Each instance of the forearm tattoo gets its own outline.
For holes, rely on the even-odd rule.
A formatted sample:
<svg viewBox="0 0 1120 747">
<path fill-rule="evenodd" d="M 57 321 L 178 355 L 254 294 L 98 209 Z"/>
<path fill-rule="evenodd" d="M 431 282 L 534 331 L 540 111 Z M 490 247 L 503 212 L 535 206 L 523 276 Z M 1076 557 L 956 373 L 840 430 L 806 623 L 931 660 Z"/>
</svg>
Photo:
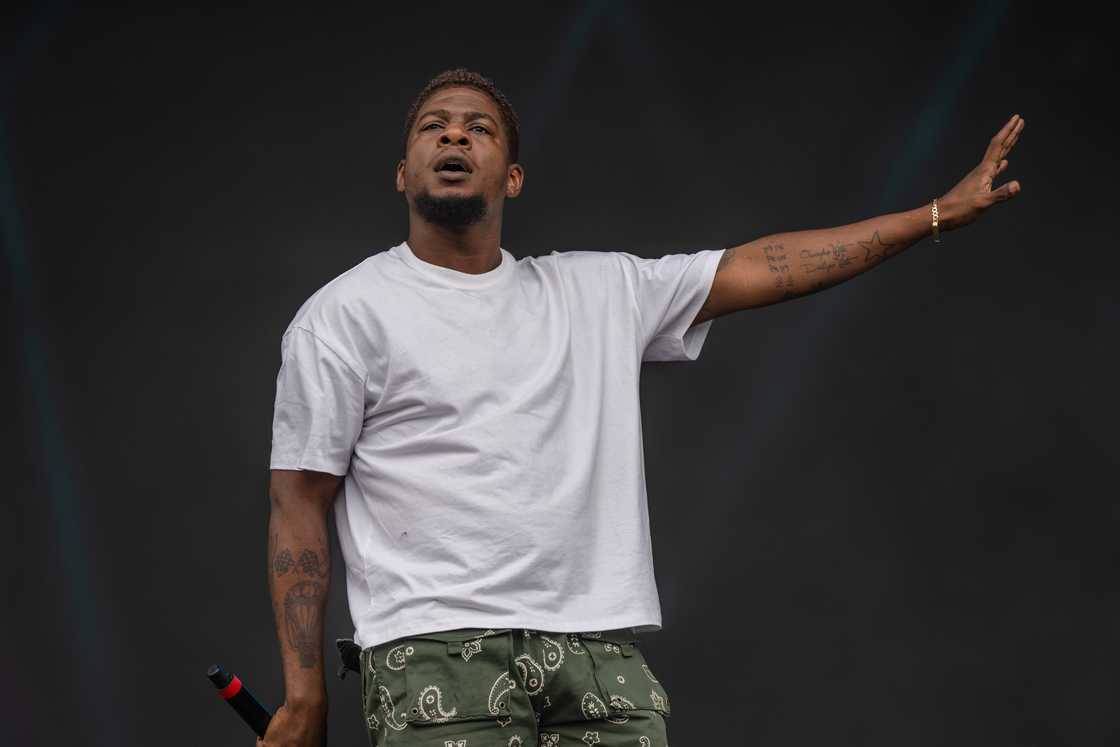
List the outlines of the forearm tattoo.
<svg viewBox="0 0 1120 747">
<path fill-rule="evenodd" d="M 306 549 L 300 553 L 299 563 L 300 571 L 306 575 L 321 578 L 326 578 L 328 574 L 327 568 L 322 567 L 317 553 L 309 549 Z"/>
<path fill-rule="evenodd" d="M 775 288 L 783 291 L 783 298 L 791 298 L 798 295 L 794 290 L 794 280 L 791 268 L 788 262 L 786 250 L 782 244 L 768 244 L 763 249 L 767 262 L 768 268 L 773 278 Z"/>
<path fill-rule="evenodd" d="M 842 243 L 836 243 L 824 248 L 815 250 L 809 249 L 800 250 L 801 269 L 807 273 L 828 271 L 838 267 L 845 267 L 853 262 L 854 258 L 848 254 L 848 246 Z"/>
<path fill-rule="evenodd" d="M 322 585 L 315 581 L 300 581 L 293 585 L 286 594 L 284 602 L 284 616 L 291 648 L 298 652 L 301 668 L 305 669 L 314 667 L 318 659 L 322 640 L 321 610 L 324 594 Z"/>
<path fill-rule="evenodd" d="M 283 576 L 294 568 L 295 564 L 289 550 L 285 549 L 274 557 L 273 568 L 277 576 Z"/>
<path fill-rule="evenodd" d="M 798 263 L 799 276 L 795 279 L 786 260 L 786 253 L 781 244 L 768 245 L 764 249 L 770 271 L 778 276 L 774 286 L 785 291 L 783 299 L 816 293 L 866 269 L 901 250 L 903 244 L 886 242 L 882 238 L 878 229 L 868 240 L 858 240 L 854 243 L 830 242 L 827 246 L 817 249 L 804 248 L 798 251 Z M 801 279 L 812 282 L 800 283 Z"/>
<path fill-rule="evenodd" d="M 864 263 L 875 263 L 891 256 L 898 251 L 900 244 L 883 242 L 877 229 L 871 239 L 864 241 L 858 241 L 864 252 Z"/>
<path fill-rule="evenodd" d="M 274 576 L 270 580 L 275 590 L 275 579 L 291 573 L 310 577 L 309 580 L 299 580 L 290 586 L 284 596 L 281 613 L 288 646 L 298 654 L 301 668 L 313 668 L 319 660 L 322 640 L 322 612 L 326 595 L 326 586 L 319 581 L 329 576 L 329 553 L 324 547 L 321 554 L 308 547 L 299 552 L 298 564 L 289 548 L 279 548 L 278 535 L 274 532 L 270 537 L 270 566 Z"/>
</svg>

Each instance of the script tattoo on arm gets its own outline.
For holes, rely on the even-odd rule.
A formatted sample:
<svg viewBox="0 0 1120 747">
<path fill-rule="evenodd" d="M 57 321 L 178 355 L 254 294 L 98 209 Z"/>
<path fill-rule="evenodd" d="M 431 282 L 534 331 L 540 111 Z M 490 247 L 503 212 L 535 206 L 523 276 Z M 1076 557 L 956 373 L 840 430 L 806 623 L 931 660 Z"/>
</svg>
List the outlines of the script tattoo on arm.
<svg viewBox="0 0 1120 747">
<path fill-rule="evenodd" d="M 826 272 L 837 267 L 844 267 L 852 263 L 854 259 L 848 252 L 848 246 L 842 243 L 835 243 L 821 249 L 804 249 L 800 250 L 801 269 L 807 273 Z"/>
<path fill-rule="evenodd" d="M 924 208 L 912 211 L 891 214 L 833 228 L 786 232 L 771 234 L 742 245 L 749 256 L 740 256 L 733 277 L 725 277 L 721 283 L 713 283 L 714 307 L 735 310 L 762 306 L 818 292 L 850 279 L 906 249 L 927 232 L 928 222 Z"/>
<path fill-rule="evenodd" d="M 794 290 L 794 280 L 791 268 L 787 260 L 787 254 L 783 244 L 768 244 L 763 249 L 766 258 L 769 271 L 774 275 L 774 287 L 784 291 L 783 298 L 792 298 L 798 295 Z"/>
<path fill-rule="evenodd" d="M 822 248 L 803 248 L 799 250 L 799 280 L 811 281 L 811 285 L 797 295 L 810 295 L 850 278 L 902 250 L 906 245 L 884 241 L 879 230 L 875 230 L 870 238 L 865 240 L 855 239 L 855 242 L 834 241 Z"/>
</svg>

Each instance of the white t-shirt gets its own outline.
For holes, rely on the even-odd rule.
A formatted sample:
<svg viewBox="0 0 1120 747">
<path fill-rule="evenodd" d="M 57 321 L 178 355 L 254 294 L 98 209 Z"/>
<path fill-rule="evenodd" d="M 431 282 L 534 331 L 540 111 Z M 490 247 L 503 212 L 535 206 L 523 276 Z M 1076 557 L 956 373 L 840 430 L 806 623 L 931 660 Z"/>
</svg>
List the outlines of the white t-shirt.
<svg viewBox="0 0 1120 747">
<path fill-rule="evenodd" d="M 420 260 L 405 242 L 368 258 L 323 286 L 301 306 L 282 338 L 282 363 L 277 379 L 270 468 L 318 470 L 346 477 L 335 510 L 356 643 L 365 648 L 409 635 L 464 627 L 591 631 L 631 627 L 640 633 L 662 628 L 650 538 L 639 404 L 640 362 L 697 359 L 712 321 L 687 329 L 708 296 L 722 249 L 646 259 L 624 252 L 569 251 L 518 260 L 503 248 L 501 265 L 483 274 L 464 273 Z"/>
</svg>

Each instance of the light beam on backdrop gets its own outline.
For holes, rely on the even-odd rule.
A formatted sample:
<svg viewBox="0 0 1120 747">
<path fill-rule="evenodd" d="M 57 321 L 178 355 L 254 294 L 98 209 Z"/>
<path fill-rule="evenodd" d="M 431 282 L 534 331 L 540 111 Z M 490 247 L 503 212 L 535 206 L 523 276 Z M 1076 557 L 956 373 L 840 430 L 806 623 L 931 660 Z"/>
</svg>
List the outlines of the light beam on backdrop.
<svg viewBox="0 0 1120 747">
<path fill-rule="evenodd" d="M 799 325 L 773 342 L 766 355 L 752 360 L 758 381 L 782 381 L 784 391 L 777 397 L 772 387 L 742 405 L 745 416 L 737 422 L 736 450 L 761 455 L 772 441 L 768 437 L 789 413 L 807 413 L 798 401 L 809 393 L 797 373 L 817 370 L 814 361 L 829 354 L 844 338 L 834 332 L 857 316 L 857 312 L 875 301 L 866 294 L 830 294 L 826 291 L 805 301 L 814 305 L 802 318 Z M 958 42 L 943 63 L 933 93 L 921 93 L 924 106 L 919 109 L 899 158 L 892 160 L 878 196 L 861 218 L 902 209 L 896 201 L 909 188 L 950 127 L 950 118 L 957 110 L 957 101 L 994 39 L 998 24 L 1007 16 L 1008 0 L 991 0 L 980 5 L 964 25 Z M 654 65 L 658 55 L 645 43 L 641 20 L 635 8 L 624 0 L 613 5 L 612 25 L 629 52 L 623 56 L 639 74 L 638 60 Z M 715 523 L 722 519 L 718 512 L 732 512 L 735 506 L 714 501 L 704 506 L 710 510 L 690 512 L 677 517 L 686 524 L 698 522 Z M 665 95 L 664 76 L 633 76 L 638 80 L 658 79 L 659 91 Z M 706 142 L 701 132 L 690 134 L 701 145 Z M 761 146 L 786 148 L 781 142 Z"/>
<path fill-rule="evenodd" d="M 924 105 L 916 115 L 914 124 L 906 128 L 909 136 L 898 158 L 893 159 L 879 194 L 865 217 L 903 209 L 898 200 L 923 172 L 920 165 L 929 159 L 947 131 L 950 116 L 957 111 L 957 103 L 970 78 L 993 41 L 997 25 L 1005 16 L 1009 3 L 1004 0 L 994 0 L 980 5 L 964 27 L 957 46 L 946 59 L 934 94 L 921 93 Z M 782 336 L 772 349 L 778 353 L 761 360 L 764 380 L 778 380 L 778 373 L 817 370 L 813 360 L 825 357 L 844 341 L 843 335 L 837 335 L 836 330 L 850 323 L 875 301 L 868 293 L 830 294 L 826 291 L 811 299 L 814 307 L 801 318 L 800 328 Z M 793 397 L 808 394 L 807 387 L 789 387 L 786 399 L 767 397 L 757 399 L 751 412 L 750 425 L 740 444 L 762 444 L 766 433 L 771 431 L 785 412 L 806 412 Z M 928 189 L 937 190 L 941 186 L 930 184 Z"/>
<path fill-rule="evenodd" d="M 611 0 L 587 0 L 581 11 L 572 20 L 560 46 L 553 54 L 546 70 L 542 83 L 534 88 L 535 93 L 523 111 L 521 130 L 523 134 L 522 154 L 533 152 L 541 143 L 547 123 L 562 106 L 574 77 L 574 72 L 585 52 L 590 39 L 604 13 L 614 4 Z"/>
<path fill-rule="evenodd" d="M 5 257 L 11 289 L 10 303 L 16 323 L 18 341 L 11 341 L 9 350 L 23 362 L 33 422 L 23 424 L 25 431 L 38 437 L 38 459 L 50 509 L 45 541 L 53 545 L 61 561 L 62 579 L 39 579 L 41 588 L 57 590 L 55 612 L 67 617 L 61 627 L 72 634 L 52 644 L 71 648 L 71 665 L 63 676 L 72 682 L 72 692 L 80 694 L 84 705 L 81 741 L 91 744 L 126 744 L 119 708 L 129 700 L 113 692 L 110 662 L 118 661 L 115 632 L 108 623 L 98 585 L 97 563 L 84 527 L 81 490 L 73 481 L 70 466 L 72 460 L 64 434 L 64 422 L 57 408 L 58 399 L 48 354 L 49 346 L 17 198 L 17 188 L 9 157 L 9 118 L 20 78 L 29 69 L 34 56 L 44 49 L 66 9 L 64 2 L 40 5 L 6 58 L 0 83 L 0 212 Z M 62 731 L 76 728 L 77 724 L 41 725 Z M 49 732 L 43 729 L 38 735 L 49 740 Z"/>
</svg>

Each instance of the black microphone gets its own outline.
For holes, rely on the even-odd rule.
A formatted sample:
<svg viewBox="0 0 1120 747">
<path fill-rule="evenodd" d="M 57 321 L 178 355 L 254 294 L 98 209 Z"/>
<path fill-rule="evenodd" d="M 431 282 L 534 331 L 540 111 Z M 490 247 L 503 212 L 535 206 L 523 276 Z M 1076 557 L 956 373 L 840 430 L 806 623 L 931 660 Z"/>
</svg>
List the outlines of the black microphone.
<svg viewBox="0 0 1120 747">
<path fill-rule="evenodd" d="M 220 697 L 226 700 L 259 737 L 263 737 L 267 730 L 272 715 L 250 692 L 236 675 L 229 674 L 220 666 L 216 664 L 208 669 L 207 676 L 218 690 Z"/>
</svg>

